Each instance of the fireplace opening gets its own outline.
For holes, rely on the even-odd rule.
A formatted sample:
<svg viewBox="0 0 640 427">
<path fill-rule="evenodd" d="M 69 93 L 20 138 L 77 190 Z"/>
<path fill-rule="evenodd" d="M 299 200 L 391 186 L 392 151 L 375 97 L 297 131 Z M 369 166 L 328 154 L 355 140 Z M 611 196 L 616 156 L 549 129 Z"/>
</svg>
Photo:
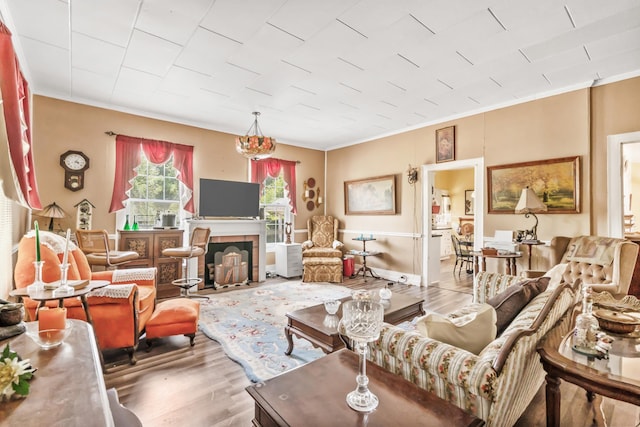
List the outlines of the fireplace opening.
<svg viewBox="0 0 640 427">
<path fill-rule="evenodd" d="M 253 280 L 253 267 L 253 242 L 249 241 L 241 241 L 239 242 L 223 242 L 209 243 L 207 253 L 205 259 L 204 284 L 205 288 L 222 288 L 232 286 L 238 286 L 248 284 Z"/>
</svg>

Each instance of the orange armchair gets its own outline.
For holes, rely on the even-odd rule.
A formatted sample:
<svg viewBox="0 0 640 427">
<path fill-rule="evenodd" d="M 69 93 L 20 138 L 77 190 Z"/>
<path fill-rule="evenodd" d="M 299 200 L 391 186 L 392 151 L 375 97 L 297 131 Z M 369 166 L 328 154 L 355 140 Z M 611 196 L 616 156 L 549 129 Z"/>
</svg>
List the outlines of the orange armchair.
<svg viewBox="0 0 640 427">
<path fill-rule="evenodd" d="M 108 280 L 111 284 L 105 288 L 93 291 L 87 299 L 98 343 L 101 350 L 121 348 L 128 352 L 132 364 L 136 364 L 134 354 L 139 341 L 139 337 L 152 314 L 156 303 L 156 268 L 143 268 L 92 272 L 85 255 L 76 245 L 69 242 L 69 259 L 68 280 Z M 41 258 L 44 263 L 42 271 L 42 280 L 46 283 L 60 280 L 60 266 L 63 256 L 65 239 L 56 234 L 40 230 Z M 16 266 L 14 272 L 15 288 L 23 288 L 29 286 L 35 280 L 35 269 L 33 264 L 36 258 L 35 241 L 35 233 L 31 231 L 21 239 Z M 64 305 L 67 309 L 67 317 L 86 321 L 85 313 L 79 298 L 69 298 L 64 301 Z M 25 307 L 31 319 L 35 318 L 38 302 L 25 297 L 24 301 Z M 47 305 L 56 306 L 58 301 L 48 301 Z"/>
</svg>

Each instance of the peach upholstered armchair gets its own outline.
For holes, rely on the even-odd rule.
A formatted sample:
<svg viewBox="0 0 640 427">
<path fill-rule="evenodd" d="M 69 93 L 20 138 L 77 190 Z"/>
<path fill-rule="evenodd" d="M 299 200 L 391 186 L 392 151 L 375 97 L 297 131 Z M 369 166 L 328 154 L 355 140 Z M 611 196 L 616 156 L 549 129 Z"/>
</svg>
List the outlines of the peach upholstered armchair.
<svg viewBox="0 0 640 427">
<path fill-rule="evenodd" d="M 98 343 L 101 350 L 112 349 L 123 349 L 128 352 L 132 364 L 135 363 L 134 353 L 138 343 L 139 337 L 155 308 L 156 300 L 156 268 L 141 268 L 92 272 L 85 255 L 76 245 L 70 242 L 68 260 L 69 264 L 68 277 L 69 281 L 88 279 L 109 281 L 111 284 L 104 288 L 94 290 L 89 294 L 87 299 Z M 42 273 L 42 280 L 46 283 L 60 280 L 60 267 L 65 245 L 65 238 L 56 234 L 40 230 L 40 244 L 41 259 L 44 263 Z M 14 275 L 16 289 L 24 288 L 33 283 L 35 276 L 34 262 L 36 258 L 35 241 L 35 234 L 32 230 L 21 239 Z M 69 298 L 64 301 L 68 318 L 86 320 L 86 316 L 79 298 Z M 24 304 L 30 318 L 34 320 L 38 302 L 25 297 Z M 57 306 L 58 301 L 48 301 L 47 306 Z"/>
<path fill-rule="evenodd" d="M 308 240 L 302 243 L 303 271 L 303 282 L 320 282 L 324 281 L 328 282 L 341 283 L 343 279 L 342 270 L 343 243 L 337 240 L 338 230 L 338 220 L 332 216 L 313 216 L 307 221 L 308 233 Z"/>
</svg>

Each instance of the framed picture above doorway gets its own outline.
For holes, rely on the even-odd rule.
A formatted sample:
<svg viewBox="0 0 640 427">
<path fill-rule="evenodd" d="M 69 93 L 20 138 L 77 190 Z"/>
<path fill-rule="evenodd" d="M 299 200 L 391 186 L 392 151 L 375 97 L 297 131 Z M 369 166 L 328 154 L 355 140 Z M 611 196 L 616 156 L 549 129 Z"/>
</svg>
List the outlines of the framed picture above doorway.
<svg viewBox="0 0 640 427">
<path fill-rule="evenodd" d="M 436 130 L 436 163 L 451 161 L 455 160 L 455 126 L 448 127 Z"/>
</svg>

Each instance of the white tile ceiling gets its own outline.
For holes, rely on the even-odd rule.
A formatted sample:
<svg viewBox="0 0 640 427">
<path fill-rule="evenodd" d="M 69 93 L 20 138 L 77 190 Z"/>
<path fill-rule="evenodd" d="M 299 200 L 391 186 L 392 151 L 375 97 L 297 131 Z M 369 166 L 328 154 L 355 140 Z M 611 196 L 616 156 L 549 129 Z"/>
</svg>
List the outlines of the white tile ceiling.
<svg viewBox="0 0 640 427">
<path fill-rule="evenodd" d="M 640 75 L 640 0 L 166 0 L 0 0 L 1 17 L 13 33 L 16 49 L 33 93 L 243 135 L 252 123 L 251 111 L 261 111 L 260 124 L 263 132 L 289 144 L 324 149 L 346 145 L 480 111 L 623 76 Z"/>
</svg>

